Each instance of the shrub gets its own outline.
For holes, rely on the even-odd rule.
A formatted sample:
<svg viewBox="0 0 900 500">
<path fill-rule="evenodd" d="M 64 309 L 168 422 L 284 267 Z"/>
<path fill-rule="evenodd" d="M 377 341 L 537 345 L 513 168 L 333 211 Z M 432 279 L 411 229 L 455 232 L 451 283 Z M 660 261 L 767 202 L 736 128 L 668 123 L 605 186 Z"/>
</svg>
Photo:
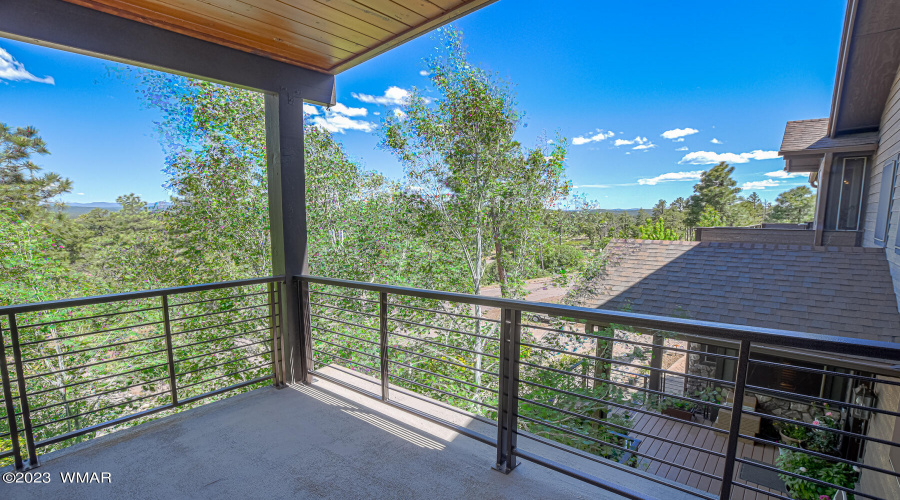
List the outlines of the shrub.
<svg viewBox="0 0 900 500">
<path fill-rule="evenodd" d="M 850 489 L 854 487 L 859 477 L 858 468 L 842 462 L 831 462 L 802 452 L 782 451 L 781 455 L 777 457 L 776 464 L 782 470 L 833 484 Z M 829 499 L 834 492 L 835 488 L 825 486 L 797 477 L 779 474 L 779 476 L 790 491 L 792 498 L 799 500 L 818 500 L 823 496 Z M 847 497 L 852 499 L 852 495 Z"/>
<path fill-rule="evenodd" d="M 585 257 L 582 251 L 570 245 L 548 245 L 543 248 L 543 264 L 545 269 L 554 270 L 572 269 L 579 265 Z M 540 265 L 540 255 L 537 258 L 537 264 Z"/>
</svg>

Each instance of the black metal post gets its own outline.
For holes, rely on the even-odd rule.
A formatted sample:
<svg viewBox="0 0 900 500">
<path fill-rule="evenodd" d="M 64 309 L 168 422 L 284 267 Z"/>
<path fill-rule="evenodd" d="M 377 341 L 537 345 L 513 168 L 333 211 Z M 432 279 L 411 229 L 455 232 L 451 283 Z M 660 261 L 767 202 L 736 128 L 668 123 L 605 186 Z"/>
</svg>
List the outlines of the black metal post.
<svg viewBox="0 0 900 500">
<path fill-rule="evenodd" d="M 298 299 L 300 302 L 299 308 L 301 312 L 300 331 L 300 345 L 298 346 L 301 350 L 300 354 L 299 352 L 301 375 L 295 379 L 305 384 L 312 384 L 312 376 L 310 372 L 314 369 L 314 362 L 312 352 L 312 344 L 310 298 L 309 283 L 301 279 L 299 282 L 299 288 Z"/>
<path fill-rule="evenodd" d="M 3 395 L 7 417 L 9 427 L 15 466 L 16 470 L 23 470 L 23 464 L 19 442 L 19 438 L 15 414 L 15 410 L 11 388 L 11 384 L 9 375 L 2 328 L 0 328 L 0 378 L 2 378 L 2 383 Z"/>
<path fill-rule="evenodd" d="M 279 282 L 277 285 L 277 299 L 278 303 L 277 312 L 277 338 L 275 344 L 277 355 L 275 359 L 276 363 L 279 388 L 285 387 L 284 354 L 284 340 L 285 318 L 285 312 L 286 290 L 288 287 L 286 282 Z"/>
<path fill-rule="evenodd" d="M 168 294 L 162 295 L 162 309 L 165 335 L 166 349 L 168 361 L 168 366 L 170 389 L 172 400 L 172 406 L 177 406 L 178 402 L 176 376 L 176 368 L 174 360 L 174 354 L 172 342 L 170 317 L 168 299 Z"/>
<path fill-rule="evenodd" d="M 8 316 L 12 344 L 21 409 L 27 449 L 29 459 L 27 464 L 24 468 L 29 469 L 40 465 L 36 450 L 31 420 L 23 365 L 15 313 Z"/>
<path fill-rule="evenodd" d="M 652 369 L 649 375 L 649 386 L 650 390 L 661 391 L 662 381 L 662 373 L 658 370 L 662 368 L 664 337 L 659 334 L 653 334 L 653 342 L 654 346 L 651 351 L 651 356 L 650 365 Z"/>
<path fill-rule="evenodd" d="M 278 362 L 277 358 L 278 354 L 277 345 L 278 345 L 277 330 L 278 329 L 277 322 L 275 298 L 275 283 L 269 283 L 267 289 L 267 293 L 269 309 L 270 332 L 271 340 L 271 353 L 270 353 L 272 365 L 273 386 L 280 387 L 280 379 L 278 371 Z"/>
<path fill-rule="evenodd" d="M 722 477 L 722 485 L 720 493 L 720 500 L 730 500 L 733 484 L 734 469 L 741 422 L 743 402 L 749 364 L 750 340 L 742 340 L 740 346 L 736 374 L 732 408 L 732 412 L 727 445 L 725 453 L 725 464 Z"/>
<path fill-rule="evenodd" d="M 521 322 L 521 310 L 503 309 L 501 313 L 500 344 L 500 366 L 498 422 L 497 459 L 495 470 L 508 474 L 518 465 L 515 456 L 517 429 L 518 387 Z"/>
<path fill-rule="evenodd" d="M 387 324 L 388 306 L 388 294 L 385 292 L 380 292 L 380 307 L 379 311 L 380 321 L 380 365 L 381 371 L 382 401 L 389 401 L 389 377 L 388 338 L 388 328 Z"/>
</svg>

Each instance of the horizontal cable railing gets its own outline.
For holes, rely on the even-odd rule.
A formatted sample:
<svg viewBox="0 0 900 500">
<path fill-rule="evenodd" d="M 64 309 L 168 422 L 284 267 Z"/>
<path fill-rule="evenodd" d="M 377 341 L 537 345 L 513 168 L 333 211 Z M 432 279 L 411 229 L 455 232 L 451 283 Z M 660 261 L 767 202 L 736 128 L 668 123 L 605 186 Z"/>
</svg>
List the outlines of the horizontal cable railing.
<svg viewBox="0 0 900 500">
<path fill-rule="evenodd" d="M 833 498 L 842 491 L 852 497 L 880 499 L 879 481 L 900 479 L 887 458 L 898 445 L 891 432 L 900 409 L 883 405 L 900 399 L 900 376 L 889 376 L 900 357 L 900 347 L 890 343 L 472 295 L 382 285 L 311 276 L 295 277 L 311 342 L 312 373 L 437 422 L 497 447 L 497 469 L 509 473 L 519 457 L 629 497 L 636 495 L 630 485 L 614 484 L 589 470 L 580 470 L 541 456 L 538 445 L 562 450 L 583 462 L 612 467 L 701 498 Z M 445 419 L 447 409 L 495 426 L 496 439 Z M 421 402 L 410 407 L 391 398 L 393 391 Z M 881 364 L 876 374 L 865 371 L 869 362 Z"/>
<path fill-rule="evenodd" d="M 38 455 L 172 411 L 198 404 L 214 397 L 271 383 L 283 383 L 281 345 L 284 277 L 271 277 L 0 307 L 0 373 L 4 390 L 0 402 L 0 465 L 14 464 L 17 469 L 39 466 Z"/>
<path fill-rule="evenodd" d="M 281 276 L 13 306 L 0 307 L 0 398 L 0 465 L 13 464 L 19 469 L 38 466 L 38 450 L 43 453 L 218 396 L 284 380 L 281 332 L 285 307 L 300 312 L 299 338 L 288 342 L 303 349 L 300 379 L 308 372 L 436 422 L 496 448 L 498 471 L 511 472 L 521 458 L 632 498 L 633 488 L 606 480 L 591 467 L 603 465 L 702 498 L 833 498 L 841 491 L 854 498 L 885 498 L 880 485 L 900 479 L 890 460 L 898 449 L 893 433 L 900 397 L 900 346 L 890 343 L 418 289 L 303 276 L 295 278 L 297 303 L 286 303 Z M 566 452 L 582 469 L 546 458 L 549 447 Z"/>
</svg>

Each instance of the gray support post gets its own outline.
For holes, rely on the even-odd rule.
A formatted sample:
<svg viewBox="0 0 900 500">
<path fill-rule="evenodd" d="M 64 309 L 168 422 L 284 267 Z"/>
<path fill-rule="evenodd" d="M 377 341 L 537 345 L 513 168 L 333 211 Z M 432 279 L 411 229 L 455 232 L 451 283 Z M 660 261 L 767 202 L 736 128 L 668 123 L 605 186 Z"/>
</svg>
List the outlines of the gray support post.
<svg viewBox="0 0 900 500">
<path fill-rule="evenodd" d="M 306 274 L 308 270 L 307 251 L 303 114 L 303 102 L 299 90 L 283 88 L 277 93 L 265 93 L 266 148 L 273 273 L 277 275 L 284 274 L 288 283 L 293 284 L 295 276 Z M 283 331 L 284 361 L 283 373 L 286 382 L 311 383 L 311 376 L 308 371 L 311 364 L 310 354 L 304 346 L 310 342 L 304 337 L 309 325 L 303 325 L 301 297 L 297 286 L 285 286 L 285 295 L 281 298 L 284 317 Z"/>
<path fill-rule="evenodd" d="M 495 470 L 508 474 L 518 465 L 515 456 L 517 432 L 518 388 L 521 327 L 521 310 L 503 309 L 501 313 L 500 361 L 498 422 L 497 459 Z"/>
<path fill-rule="evenodd" d="M 15 367 L 22 418 L 28 456 L 28 463 L 23 467 L 26 470 L 40 466 L 40 461 L 36 451 L 36 448 L 31 419 L 23 362 L 23 358 L 21 353 L 20 342 L 15 314 L 10 314 L 8 317 Z"/>
<path fill-rule="evenodd" d="M 387 319 L 388 313 L 388 294 L 385 292 L 380 292 L 379 320 L 380 342 L 380 362 L 381 374 L 382 396 L 382 401 L 389 401 L 389 381 L 390 373 L 388 351 L 388 323 Z"/>
<path fill-rule="evenodd" d="M 11 386 L 7 359 L 5 351 L 5 340 L 3 339 L 2 328 L 0 326 L 0 380 L 2 380 L 3 397 L 9 429 L 15 468 L 17 470 L 23 470 L 23 463 L 19 441 L 19 433 L 15 416 L 15 409 Z"/>
<path fill-rule="evenodd" d="M 652 368 L 649 375 L 649 389 L 655 391 L 661 391 L 662 383 L 662 373 L 659 371 L 662 366 L 664 339 L 662 335 L 654 333 L 653 340 L 654 347 L 652 348 L 650 364 L 651 368 Z"/>
<path fill-rule="evenodd" d="M 162 296 L 162 310 L 165 338 L 170 389 L 172 400 L 171 404 L 173 407 L 178 405 L 177 389 L 176 368 L 174 357 L 169 306 L 167 293 Z"/>
</svg>

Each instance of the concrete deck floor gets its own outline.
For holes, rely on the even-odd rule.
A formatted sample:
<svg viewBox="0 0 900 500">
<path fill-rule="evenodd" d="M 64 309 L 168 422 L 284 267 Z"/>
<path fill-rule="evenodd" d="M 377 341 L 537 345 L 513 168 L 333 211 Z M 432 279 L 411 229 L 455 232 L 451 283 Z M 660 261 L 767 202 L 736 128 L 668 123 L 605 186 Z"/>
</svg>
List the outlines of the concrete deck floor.
<svg viewBox="0 0 900 500">
<path fill-rule="evenodd" d="M 384 499 L 449 498 L 471 499 L 534 498 L 561 499 L 613 499 L 619 496 L 527 461 L 507 476 L 491 469 L 497 455 L 494 448 L 401 410 L 320 379 L 311 386 L 291 386 L 283 389 L 263 388 L 85 442 L 42 457 L 42 465 L 32 472 L 50 473 L 50 484 L 0 484 L 0 499 L 158 499 L 205 498 L 211 499 L 290 498 Z M 520 437 L 519 447 L 640 492 L 650 498 L 685 499 L 693 497 L 621 471 L 571 456 L 564 452 Z M 112 484 L 62 484 L 59 472 L 110 472 Z M 486 435 L 497 431 L 488 424 L 434 407 L 430 413 L 445 411 L 455 421 Z M 392 391 L 392 399 L 413 406 L 418 400 Z"/>
</svg>

